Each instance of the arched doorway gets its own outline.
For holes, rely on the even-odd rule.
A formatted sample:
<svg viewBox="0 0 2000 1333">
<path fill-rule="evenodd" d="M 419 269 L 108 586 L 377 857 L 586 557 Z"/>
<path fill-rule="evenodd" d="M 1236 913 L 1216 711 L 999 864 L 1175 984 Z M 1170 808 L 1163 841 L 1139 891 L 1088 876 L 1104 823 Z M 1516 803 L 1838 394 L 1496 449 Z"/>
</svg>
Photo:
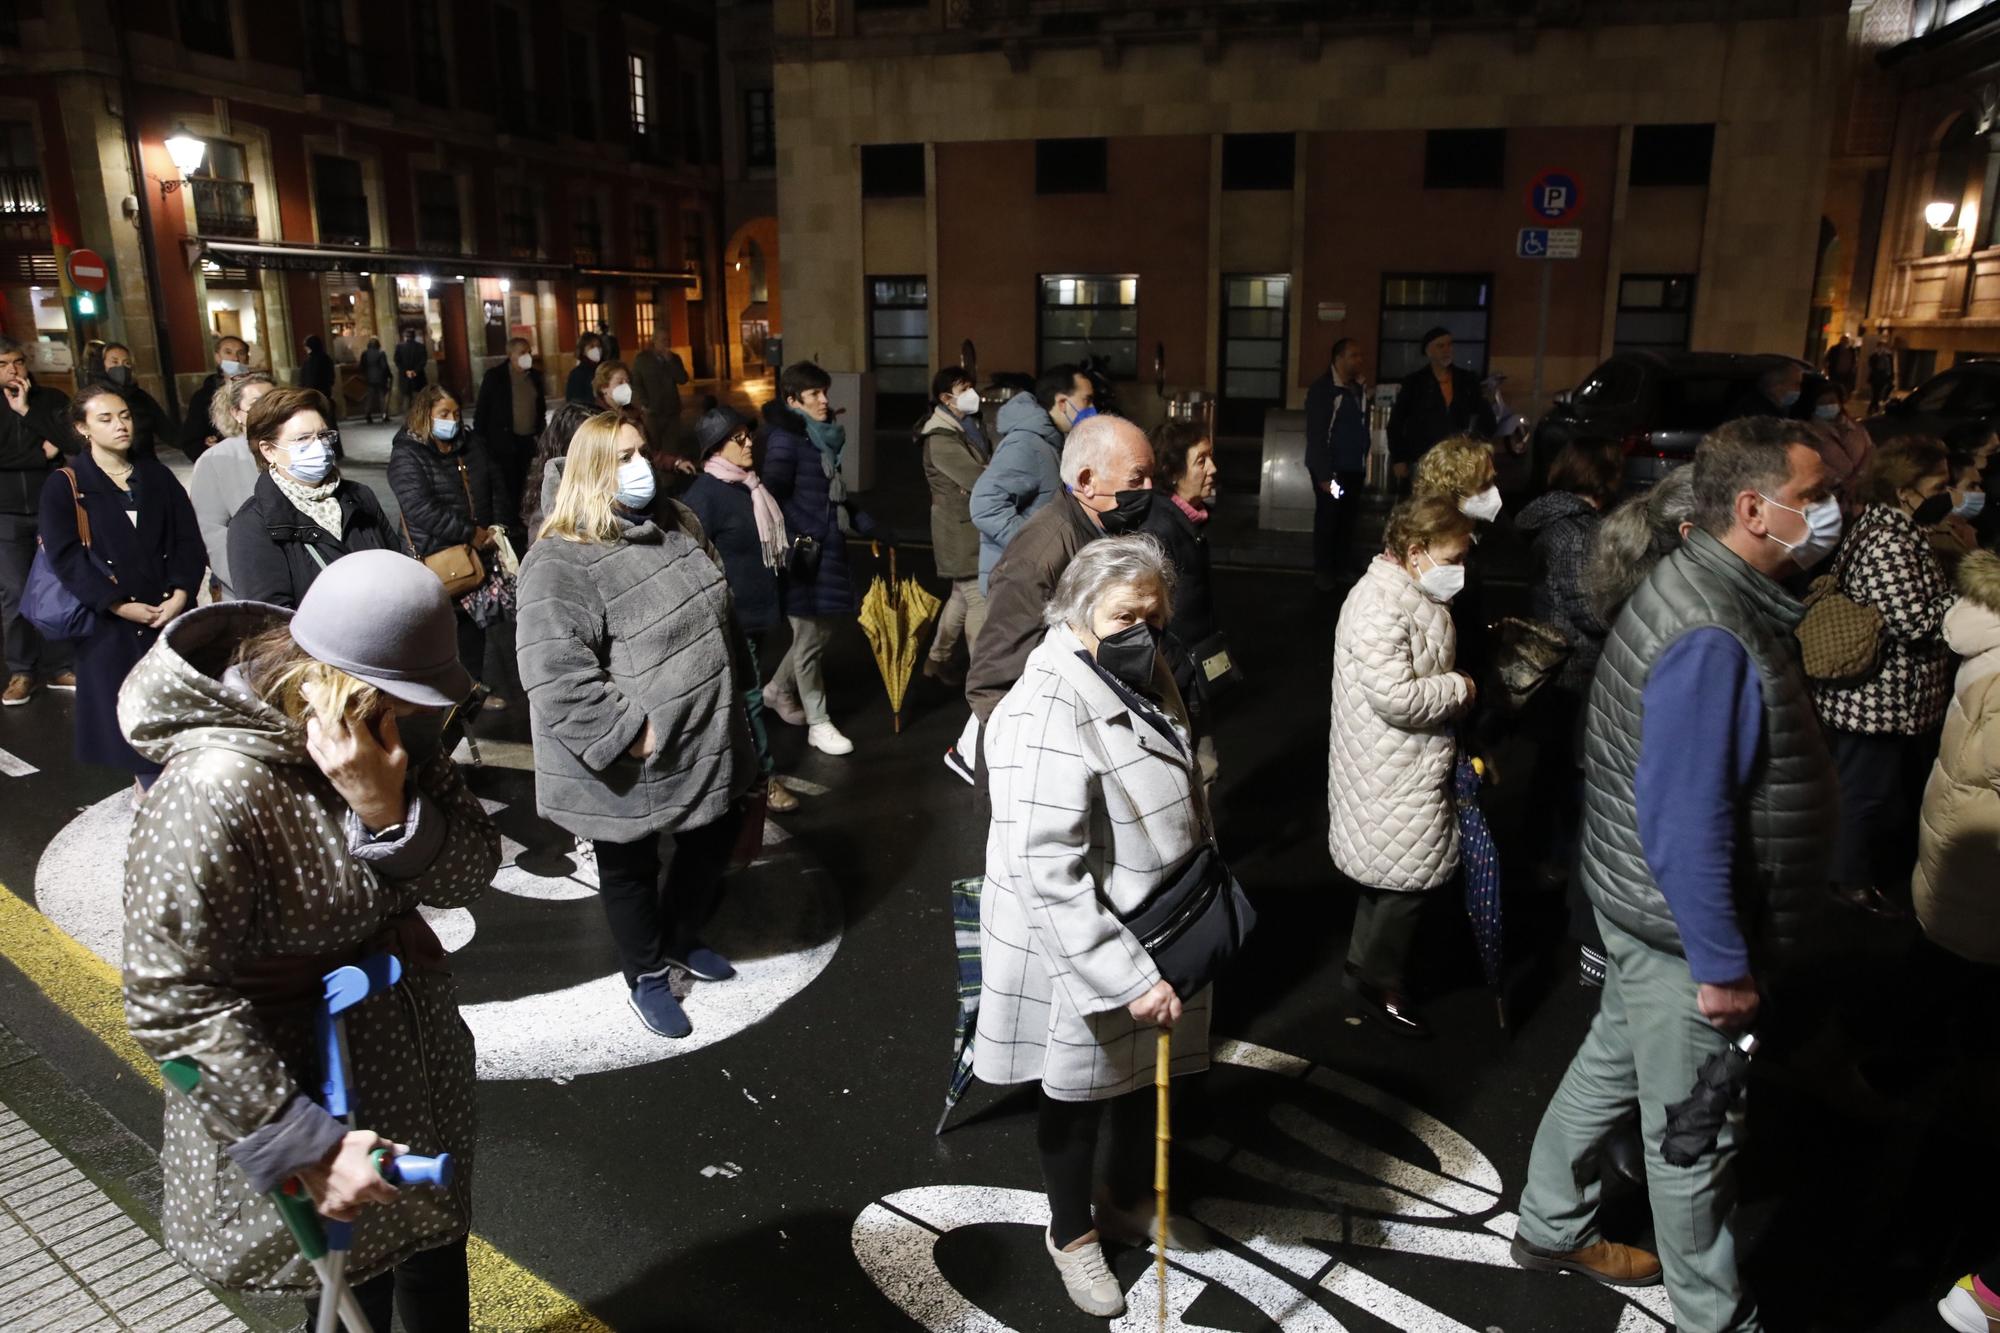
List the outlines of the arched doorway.
<svg viewBox="0 0 2000 1333">
<path fill-rule="evenodd" d="M 775 376 L 783 357 L 783 334 L 778 237 L 775 217 L 759 217 L 743 224 L 732 236 L 725 252 L 727 315 L 732 333 L 731 368 L 738 380 L 755 380 Z"/>
</svg>

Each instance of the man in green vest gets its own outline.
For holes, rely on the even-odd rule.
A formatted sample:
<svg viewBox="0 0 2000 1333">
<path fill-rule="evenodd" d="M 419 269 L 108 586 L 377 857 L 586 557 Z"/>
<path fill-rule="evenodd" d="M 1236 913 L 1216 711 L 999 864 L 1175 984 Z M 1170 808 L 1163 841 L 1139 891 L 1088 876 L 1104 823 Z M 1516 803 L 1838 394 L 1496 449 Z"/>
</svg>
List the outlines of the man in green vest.
<svg viewBox="0 0 2000 1333">
<path fill-rule="evenodd" d="M 1732 1224 L 1741 1112 L 1731 1114 L 1713 1151 L 1688 1168 L 1670 1166 L 1659 1155 L 1667 1105 L 1687 1098 L 1702 1064 L 1758 1018 L 1760 974 L 1767 980 L 1828 883 L 1829 829 L 1838 815 L 1835 776 L 1800 668 L 1795 631 L 1804 609 L 1777 581 L 1823 560 L 1840 538 L 1840 511 L 1825 469 L 1800 422 L 1754 416 L 1726 423 L 1701 443 L 1694 462 L 1695 521 L 1682 546 L 1654 569 L 1620 613 L 1594 678 L 1586 728 L 1586 811 L 1581 876 L 1606 940 L 1609 962 L 1600 1011 L 1542 1120 L 1533 1150 L 1512 1255 L 1523 1268 L 1575 1272 L 1618 1287 L 1665 1283 L 1683 1333 L 1761 1329 L 1756 1303 L 1740 1283 Z M 1595 1156 L 1608 1131 L 1637 1104 L 1659 1256 L 1600 1238 Z"/>
</svg>

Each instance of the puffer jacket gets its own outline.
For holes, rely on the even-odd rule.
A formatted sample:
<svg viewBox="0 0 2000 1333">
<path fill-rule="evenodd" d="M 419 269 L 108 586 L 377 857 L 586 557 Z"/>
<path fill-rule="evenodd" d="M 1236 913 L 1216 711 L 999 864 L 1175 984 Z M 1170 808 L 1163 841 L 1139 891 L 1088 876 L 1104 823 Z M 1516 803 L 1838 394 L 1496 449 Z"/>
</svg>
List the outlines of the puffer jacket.
<svg viewBox="0 0 2000 1333">
<path fill-rule="evenodd" d="M 1525 507 L 1515 520 L 1516 528 L 1529 535 L 1541 568 L 1531 591 L 1531 616 L 1557 629 L 1572 648 L 1554 684 L 1579 695 L 1587 690 L 1609 628 L 1596 617 L 1583 586 L 1583 571 L 1601 519 L 1600 511 L 1576 494 L 1555 491 L 1542 495 Z"/>
<path fill-rule="evenodd" d="M 693 513 L 673 500 L 656 500 L 649 519 L 626 523 L 618 541 L 578 542 L 548 536 L 529 550 L 519 573 L 517 644 L 520 677 L 529 695 L 539 812 L 574 836 L 629 844 L 653 833 L 703 827 L 721 817 L 747 788 L 756 770 L 743 687 L 739 687 L 728 586 L 719 560 Z M 656 739 L 654 752 L 640 760 L 626 752 L 651 721 Z"/>
<path fill-rule="evenodd" d="M 1060 475 L 1060 458 L 1065 438 L 1048 412 L 1030 392 L 1017 392 L 998 408 L 995 421 L 1002 438 L 969 497 L 969 517 L 980 533 L 979 573 L 983 591 L 990 591 L 991 571 L 1027 520 L 1063 491 Z"/>
<path fill-rule="evenodd" d="M 420 559 L 473 539 L 477 527 L 505 526 L 513 533 L 517 550 L 526 543 L 514 525 L 518 520 L 518 503 L 509 499 L 501 469 L 494 465 L 481 440 L 463 425 L 448 452 L 440 452 L 435 442 L 420 440 L 401 429 L 394 437 L 386 474 L 414 555 Z"/>
<path fill-rule="evenodd" d="M 135 749 L 166 768 L 139 811 L 131 835 L 125 881 L 124 1000 L 130 1031 L 151 1059 L 190 1061 L 199 1077 L 191 1091 L 165 1095 L 163 1232 L 168 1247 L 204 1279 L 228 1288 L 309 1288 L 318 1284 L 264 1193 L 336 1141 L 342 1128 L 306 1097 L 321 1073 L 310 1003 L 252 1005 L 235 979 L 260 963 L 374 953 L 385 930 L 408 929 L 403 980 L 348 1012 L 345 1021 L 360 1125 L 423 1154 L 453 1153 L 458 1173 L 451 1189 L 405 1189 L 392 1204 L 365 1209 L 354 1227 L 348 1276 L 357 1283 L 468 1232 L 474 1145 L 475 1047 L 459 1012 L 454 980 L 425 948 L 418 906 L 465 907 L 484 893 L 499 865 L 499 835 L 446 756 L 415 764 L 407 832 L 391 844 L 372 839 L 307 754 L 303 726 L 224 679 L 232 654 L 249 636 L 284 623 L 289 613 L 248 602 L 196 609 L 175 622 L 128 676 L 119 699 L 120 722 Z"/>
<path fill-rule="evenodd" d="M 1841 591 L 1861 605 L 1874 607 L 1883 617 L 1879 663 L 1873 673 L 1855 683 L 1812 683 L 1813 700 L 1823 725 L 1854 733 L 1918 735 L 1931 731 L 1942 722 L 1949 692 L 1950 654 L 1942 639 L 1942 622 L 1954 598 L 1926 536 L 1901 509 L 1880 503 L 1868 505 L 1836 555 L 1833 574 Z"/>
<path fill-rule="evenodd" d="M 810 441 L 804 416 L 775 404 L 767 404 L 764 410 L 767 429 L 761 477 L 782 508 L 787 534 L 812 536 L 822 544 L 818 569 L 810 582 L 785 578 L 783 590 L 784 609 L 788 616 L 850 616 L 859 608 L 850 568 L 848 544 L 820 450 Z"/>
<path fill-rule="evenodd" d="M 1927 936 L 1940 946 L 1977 963 L 2000 966 L 2000 558 L 1989 552 L 1969 556 L 1958 574 L 1961 597 L 1944 619 L 1947 646 L 1963 658 L 1946 715 L 1939 754 L 1927 783 L 1922 802 L 1913 895 L 1917 916 Z"/>
<path fill-rule="evenodd" d="M 1472 697 L 1469 681 L 1454 671 L 1455 635 L 1447 606 L 1430 598 L 1399 563 L 1378 555 L 1347 597 L 1336 628 L 1328 781 L 1330 850 L 1337 869 L 1361 886 L 1419 892 L 1444 884 L 1458 866 L 1458 831 L 1451 784 L 1456 745 L 1450 724 L 1467 710 Z"/>
</svg>

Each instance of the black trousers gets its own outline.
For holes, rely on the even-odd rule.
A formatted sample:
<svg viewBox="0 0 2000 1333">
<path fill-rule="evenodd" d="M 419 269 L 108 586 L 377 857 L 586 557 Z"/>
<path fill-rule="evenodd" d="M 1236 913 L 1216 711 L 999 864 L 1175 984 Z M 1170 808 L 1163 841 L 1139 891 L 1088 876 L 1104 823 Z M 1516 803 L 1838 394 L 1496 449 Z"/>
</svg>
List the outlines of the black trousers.
<svg viewBox="0 0 2000 1333">
<path fill-rule="evenodd" d="M 519 523 L 526 495 L 527 475 L 538 445 L 537 436 L 508 434 L 486 437 L 493 460 L 501 471 L 510 508 L 508 512 L 495 518 L 501 525 L 511 527 Z M 534 482 L 539 491 L 540 481 L 538 476 Z"/>
<path fill-rule="evenodd" d="M 1430 893 L 1426 891 L 1405 891 L 1361 886 L 1347 959 L 1357 977 L 1373 987 L 1399 993 L 1404 989 L 1408 962 Z"/>
<path fill-rule="evenodd" d="M 1149 1087 L 1103 1101 L 1065 1102 L 1042 1095 L 1037 1127 L 1037 1143 L 1051 1210 L 1051 1239 L 1059 1250 L 1093 1229 L 1092 1202 L 1097 1147 L 1102 1123 L 1110 1121 L 1105 1180 L 1112 1204 L 1126 1208 L 1142 1200 L 1150 1190 L 1157 1092 Z"/>
<path fill-rule="evenodd" d="M 733 806 L 727 814 L 710 824 L 668 835 L 650 835 L 630 843 L 594 841 L 601 898 L 628 986 L 635 986 L 641 977 L 664 969 L 670 957 L 685 957 L 685 950 L 700 941 L 700 933 L 720 900 L 722 883 L 741 828 L 742 810 Z M 662 884 L 660 839 L 671 835 L 675 845 L 672 863 Z"/>
<path fill-rule="evenodd" d="M 1323 490 L 1316 490 L 1313 535 L 1314 571 L 1321 580 L 1339 577 L 1353 562 L 1349 551 L 1355 518 L 1365 480 L 1365 474 L 1341 472 L 1333 477 L 1343 492 L 1338 499 Z"/>
<path fill-rule="evenodd" d="M 466 1333 L 469 1329 L 469 1289 L 466 1239 L 462 1237 L 454 1243 L 421 1252 L 391 1270 L 353 1288 L 356 1296 L 375 1333 L 391 1333 L 391 1311 L 400 1319 L 403 1333 Z M 318 1298 L 308 1300 L 308 1328 L 317 1317 Z"/>
<path fill-rule="evenodd" d="M 31 515 L 0 514 L 0 632 L 4 632 L 4 647 L 7 671 L 11 674 L 50 675 L 69 669 L 73 655 L 68 643 L 45 640 L 20 612 L 21 600 L 37 548 L 38 519 Z"/>
<path fill-rule="evenodd" d="M 1940 745 L 1937 731 L 1918 736 L 1851 732 L 1829 727 L 1825 733 L 1837 770 L 1841 806 L 1840 825 L 1835 834 L 1833 880 L 1842 887 L 1873 885 L 1896 901 L 1907 903 L 1916 853 L 1916 826 L 1924 786 Z"/>
<path fill-rule="evenodd" d="M 456 625 L 459 660 L 476 682 L 483 682 L 485 673 L 486 630 L 474 622 L 462 609 L 454 607 Z"/>
</svg>

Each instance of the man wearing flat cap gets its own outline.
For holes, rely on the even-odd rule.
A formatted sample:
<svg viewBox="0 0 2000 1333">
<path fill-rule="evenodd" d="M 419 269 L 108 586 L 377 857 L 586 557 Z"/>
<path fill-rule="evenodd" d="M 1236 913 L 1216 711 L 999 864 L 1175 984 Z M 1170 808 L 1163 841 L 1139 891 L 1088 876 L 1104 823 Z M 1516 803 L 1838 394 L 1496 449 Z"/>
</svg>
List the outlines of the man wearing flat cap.
<svg viewBox="0 0 2000 1333">
<path fill-rule="evenodd" d="M 1496 422 L 1477 373 L 1453 364 L 1454 346 L 1451 331 L 1439 325 L 1424 332 L 1420 345 L 1426 363 L 1402 379 L 1388 425 L 1390 457 L 1399 490 L 1408 490 L 1410 473 L 1417 459 L 1435 443 L 1448 437 L 1467 434 L 1489 439 L 1496 431 Z"/>
</svg>

